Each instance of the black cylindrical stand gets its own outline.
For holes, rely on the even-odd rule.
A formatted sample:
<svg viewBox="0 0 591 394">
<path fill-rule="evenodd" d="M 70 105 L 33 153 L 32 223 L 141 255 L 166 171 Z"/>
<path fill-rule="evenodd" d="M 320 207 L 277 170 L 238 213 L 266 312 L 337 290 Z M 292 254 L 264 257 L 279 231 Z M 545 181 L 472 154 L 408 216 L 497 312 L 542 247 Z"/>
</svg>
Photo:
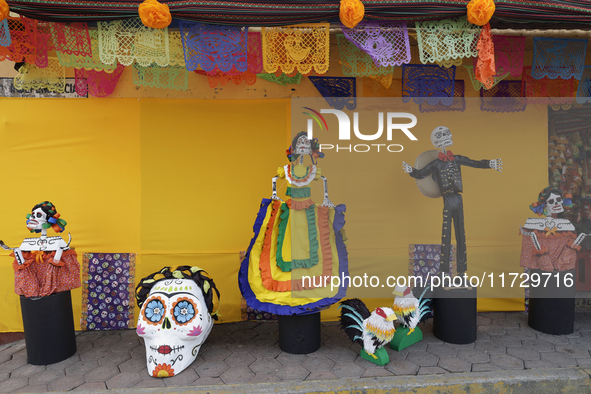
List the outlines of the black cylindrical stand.
<svg viewBox="0 0 591 394">
<path fill-rule="evenodd" d="M 34 298 L 20 297 L 21 308 L 24 328 L 28 363 L 34 365 L 46 365 L 63 361 L 76 353 L 76 344 L 71 296 L 70 291 L 65 291 L 44 297 Z"/>
<path fill-rule="evenodd" d="M 549 272 L 536 269 L 532 269 L 529 273 L 531 279 L 533 275 L 538 274 L 540 279 L 540 285 L 534 287 L 530 278 L 529 297 L 528 324 L 530 327 L 543 333 L 554 335 L 566 335 L 574 332 L 575 298 L 575 288 L 574 284 L 575 274 L 574 270 Z M 547 274 L 551 274 L 550 278 Z"/>
<path fill-rule="evenodd" d="M 283 352 L 293 354 L 305 354 L 312 353 L 319 349 L 321 345 L 321 327 L 320 312 L 306 315 L 282 315 L 278 316 L 279 326 L 279 346 Z"/>
<path fill-rule="evenodd" d="M 438 288 L 435 294 L 433 318 L 433 332 L 435 336 L 442 341 L 454 344 L 467 344 L 475 342 L 477 337 L 477 293 L 476 288 L 449 288 L 451 289 Z"/>
</svg>

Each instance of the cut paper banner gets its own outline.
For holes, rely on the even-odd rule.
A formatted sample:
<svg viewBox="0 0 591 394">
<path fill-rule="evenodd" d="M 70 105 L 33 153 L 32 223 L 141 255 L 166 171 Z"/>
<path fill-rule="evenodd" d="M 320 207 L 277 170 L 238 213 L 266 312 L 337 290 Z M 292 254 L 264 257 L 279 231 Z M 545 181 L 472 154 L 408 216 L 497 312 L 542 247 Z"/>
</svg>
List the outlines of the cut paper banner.
<svg viewBox="0 0 591 394">
<path fill-rule="evenodd" d="M 403 102 L 409 102 L 412 98 L 414 102 L 419 104 L 426 100 L 429 104 L 434 105 L 440 103 L 444 105 L 451 105 L 453 102 L 455 82 L 455 75 L 456 67 L 444 68 L 434 65 L 403 65 L 402 74 L 402 94 Z"/>
<path fill-rule="evenodd" d="M 248 33 L 247 71 L 243 72 L 238 72 L 236 68 L 232 67 L 231 71 L 227 73 L 221 71 L 216 67 L 213 73 L 200 70 L 195 70 L 199 74 L 204 74 L 208 76 L 209 87 L 215 88 L 218 84 L 225 85 L 230 81 L 237 85 L 241 84 L 243 82 L 247 85 L 252 85 L 256 83 L 257 79 L 256 73 L 259 73 L 262 69 L 262 51 L 260 33 Z"/>
<path fill-rule="evenodd" d="M 399 66 L 403 64 L 410 63 L 411 59 L 410 46 L 408 35 L 406 22 L 369 21 L 360 23 L 354 28 L 349 28 L 341 24 L 341 28 L 345 37 L 359 49 L 369 55 L 373 61 L 376 67 Z"/>
<path fill-rule="evenodd" d="M 263 79 L 284 86 L 287 84 L 300 84 L 302 76 L 301 73 L 298 73 L 294 76 L 288 76 L 283 72 L 280 77 L 273 73 L 257 73 L 257 78 Z"/>
<path fill-rule="evenodd" d="M 148 87 L 169 89 L 184 90 L 188 89 L 188 70 L 184 67 L 176 66 L 162 67 L 156 66 L 144 67 L 134 63 L 132 68 L 133 82 L 134 86 L 144 86 Z"/>
<path fill-rule="evenodd" d="M 322 24 L 307 24 L 278 27 L 265 27 L 262 31 L 263 57 L 263 64 L 265 72 L 274 73 L 279 69 L 289 75 L 296 70 L 303 74 L 308 74 L 313 70 L 318 74 L 325 74 L 329 68 L 329 54 L 330 50 L 329 39 L 329 23 Z"/>
<path fill-rule="evenodd" d="M 573 78 L 580 80 L 583 73 L 587 43 L 587 39 L 565 39 L 542 37 L 533 37 L 533 58 L 531 70 L 531 76 L 535 79 L 541 79 L 545 77 L 552 79 L 560 78 L 566 80 Z"/>
<path fill-rule="evenodd" d="M 373 59 L 365 52 L 361 50 L 352 43 L 342 34 L 337 34 L 337 39 L 338 43 L 343 75 L 348 77 L 369 76 L 392 74 L 394 70 L 394 66 L 384 67 L 375 66 Z"/>
<path fill-rule="evenodd" d="M 471 65 L 464 65 L 467 71 L 474 90 L 487 89 L 482 82 L 478 81 L 474 73 L 474 67 Z M 504 75 L 500 76 L 494 76 L 494 81 L 491 87 L 491 88 L 510 75 L 510 73 L 509 72 Z"/>
<path fill-rule="evenodd" d="M 121 253 L 85 253 L 83 260 L 82 316 L 81 323 L 82 330 L 109 330 L 134 328 L 135 282 L 135 254 Z"/>
<path fill-rule="evenodd" d="M 173 31 L 169 30 L 169 66 L 178 66 L 185 67 L 185 63 L 184 52 L 181 35 L 180 31 Z"/>
<path fill-rule="evenodd" d="M 349 77 L 309 77 L 310 80 L 332 108 L 340 110 L 344 109 L 345 107 L 350 110 L 355 109 L 357 104 L 356 99 L 356 79 Z"/>
<path fill-rule="evenodd" d="M 97 71 L 102 71 L 108 73 L 112 73 L 116 69 L 118 65 L 117 61 L 115 61 L 111 64 L 105 64 L 101 62 L 99 51 L 98 30 L 90 30 L 89 34 L 91 42 L 91 46 L 92 56 L 83 56 L 63 53 L 60 51 L 56 50 L 57 57 L 61 65 L 67 67 L 72 67 L 76 69 L 81 69 Z"/>
<path fill-rule="evenodd" d="M 37 27 L 38 21 L 20 16 L 22 17 L 8 17 L 7 20 L 11 40 L 11 44 L 5 47 L 0 45 L 0 61 L 7 60 L 15 62 L 25 62 L 29 64 L 35 64 L 36 60 L 37 42 Z"/>
<path fill-rule="evenodd" d="M 128 66 L 135 62 L 140 66 L 147 67 L 154 63 L 162 67 L 168 66 L 169 62 L 169 41 L 168 28 L 160 29 L 149 28 L 144 25 L 139 18 L 97 22 L 98 29 L 100 61 L 106 64 L 113 64 L 116 60 L 125 66 Z"/>
<path fill-rule="evenodd" d="M 184 51 L 186 68 L 190 71 L 196 70 L 199 67 L 209 73 L 215 74 L 218 70 L 226 73 L 235 70 L 235 72 L 245 72 L 248 66 L 247 61 L 247 30 L 243 27 L 213 25 L 183 21 L 179 21 L 179 25 Z"/>
<path fill-rule="evenodd" d="M 76 93 L 81 96 L 86 96 L 87 93 L 96 97 L 105 97 L 111 95 L 116 87 L 122 73 L 125 68 L 123 65 L 119 64 L 117 68 L 114 72 L 108 73 L 103 71 L 99 71 L 80 69 L 75 69 L 75 79 Z"/>
<path fill-rule="evenodd" d="M 37 36 L 37 55 L 35 65 L 40 68 L 45 68 L 48 64 L 48 51 L 53 50 L 54 48 L 52 36 L 50 30 L 50 22 L 39 21 L 38 25 Z"/>
<path fill-rule="evenodd" d="M 420 59 L 423 64 L 450 61 L 461 58 L 478 57 L 477 45 L 481 30 L 481 28 L 468 22 L 466 17 L 462 17 L 455 19 L 446 19 L 438 21 L 416 22 L 417 39 Z"/>
<path fill-rule="evenodd" d="M 202 75 L 207 76 L 209 85 L 211 88 L 215 88 L 220 84 L 223 86 L 227 84 L 230 81 L 237 85 L 241 84 L 243 82 L 247 85 L 252 85 L 256 83 L 257 79 L 257 75 L 249 71 L 237 74 L 229 74 L 218 71 L 213 75 L 206 72 L 202 70 L 196 70 L 195 73 Z"/>
<path fill-rule="evenodd" d="M 574 78 L 564 80 L 559 78 L 553 79 L 546 77 L 539 79 L 534 79 L 531 73 L 532 67 L 524 67 L 522 78 L 522 91 L 521 95 L 527 103 L 531 102 L 537 105 L 550 105 L 555 107 L 560 106 L 570 107 L 576 101 L 575 96 L 576 96 Z"/>
<path fill-rule="evenodd" d="M 466 102 L 464 96 L 464 81 L 462 80 L 455 81 L 454 94 L 453 102 L 449 105 L 445 105 L 440 102 L 436 104 L 432 105 L 428 101 L 424 101 L 419 104 L 419 108 L 420 112 L 426 112 L 449 111 L 459 111 L 463 112 L 466 107 Z"/>
<path fill-rule="evenodd" d="M 507 36 L 493 35 L 493 41 L 495 50 L 496 74 L 497 77 L 510 73 L 510 77 L 521 77 L 523 68 L 524 53 L 525 47 L 525 37 L 517 36 Z"/>
<path fill-rule="evenodd" d="M 584 71 L 578 86 L 576 101 L 581 104 L 591 101 L 591 66 L 585 66 Z"/>
<path fill-rule="evenodd" d="M 475 79 L 483 84 L 484 87 L 488 89 L 492 87 L 496 82 L 495 75 L 496 73 L 494 44 L 492 38 L 490 24 L 487 23 L 482 29 L 477 43 L 478 56 L 474 65 L 474 69 Z"/>
<path fill-rule="evenodd" d="M 11 39 L 10 30 L 8 24 L 8 17 L 0 22 L 0 46 L 6 47 L 10 45 L 12 41 Z"/>
<path fill-rule="evenodd" d="M 64 54 L 87 57 L 92 56 L 92 46 L 87 23 L 83 22 L 65 23 L 59 23 L 55 22 L 49 24 L 55 50 Z"/>
<path fill-rule="evenodd" d="M 65 68 L 59 64 L 59 61 L 54 57 L 50 57 L 48 60 L 48 65 L 44 68 L 40 68 L 32 64 L 26 64 L 19 70 L 19 74 L 15 77 L 13 83 L 16 90 L 28 90 L 33 89 L 37 90 L 42 89 L 46 89 L 52 92 L 59 93 L 64 93 L 65 89 Z"/>
<path fill-rule="evenodd" d="M 527 104 L 526 100 L 521 97 L 522 85 L 521 81 L 502 81 L 487 91 L 483 89 L 480 92 L 481 100 L 481 110 L 491 112 L 520 112 L 525 110 Z"/>
</svg>

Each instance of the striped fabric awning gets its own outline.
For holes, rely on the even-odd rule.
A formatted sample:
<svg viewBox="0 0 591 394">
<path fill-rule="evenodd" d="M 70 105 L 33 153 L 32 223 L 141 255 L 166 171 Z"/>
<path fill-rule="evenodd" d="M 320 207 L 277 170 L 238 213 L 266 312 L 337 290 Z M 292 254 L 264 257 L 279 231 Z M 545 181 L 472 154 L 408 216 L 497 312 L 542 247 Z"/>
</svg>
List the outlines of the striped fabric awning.
<svg viewBox="0 0 591 394">
<path fill-rule="evenodd" d="M 251 1 L 227 0 L 161 0 L 168 5 L 174 18 L 216 24 L 248 26 L 270 26 L 325 21 L 338 21 L 340 0 L 265 0 Z M 548 28 L 585 29 L 591 26 L 591 0 L 534 1 L 526 0 L 496 0 L 496 13 L 491 22 L 492 28 Z M 11 11 L 34 19 L 65 22 L 110 20 L 137 17 L 137 9 L 142 0 L 113 0 L 109 1 L 69 0 L 8 0 Z M 466 5 L 469 0 L 364 0 L 366 20 L 426 21 L 466 15 Z"/>
</svg>

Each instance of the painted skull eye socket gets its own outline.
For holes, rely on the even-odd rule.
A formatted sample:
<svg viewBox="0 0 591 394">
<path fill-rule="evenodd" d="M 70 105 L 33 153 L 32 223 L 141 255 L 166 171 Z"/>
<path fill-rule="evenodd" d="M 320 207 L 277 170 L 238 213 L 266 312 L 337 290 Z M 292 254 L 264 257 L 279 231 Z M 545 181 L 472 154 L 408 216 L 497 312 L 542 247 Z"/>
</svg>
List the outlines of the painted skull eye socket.
<svg viewBox="0 0 591 394">
<path fill-rule="evenodd" d="M 158 325 L 162 320 L 166 311 L 165 303 L 158 297 L 154 297 L 149 299 L 145 302 L 145 306 L 143 312 L 144 317 L 148 323 L 154 325 Z"/>
<path fill-rule="evenodd" d="M 551 199 L 547 200 L 547 202 L 549 205 L 553 205 L 556 201 L 556 203 L 561 203 L 563 198 L 559 197 L 555 199 Z"/>
<path fill-rule="evenodd" d="M 37 212 L 36 215 L 37 218 L 41 218 L 42 216 L 43 215 L 39 212 Z"/>
<path fill-rule="evenodd" d="M 185 297 L 183 297 L 176 302 L 173 306 L 173 316 L 176 322 L 180 325 L 186 325 L 196 317 L 198 310 L 193 301 Z"/>
</svg>

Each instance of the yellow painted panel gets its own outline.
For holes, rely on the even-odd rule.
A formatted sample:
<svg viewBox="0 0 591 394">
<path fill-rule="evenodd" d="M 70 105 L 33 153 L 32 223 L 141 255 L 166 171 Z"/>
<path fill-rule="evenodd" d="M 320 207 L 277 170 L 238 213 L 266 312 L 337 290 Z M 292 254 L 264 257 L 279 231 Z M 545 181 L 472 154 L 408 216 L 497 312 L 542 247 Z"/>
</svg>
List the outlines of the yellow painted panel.
<svg viewBox="0 0 591 394">
<path fill-rule="evenodd" d="M 137 99 L 106 100 L 100 99 L 13 99 L 4 98 L 0 100 L 0 167 L 3 171 L 5 192 L 0 196 L 0 205 L 3 219 L 0 223 L 0 238 L 11 247 L 19 246 L 23 239 L 31 235 L 25 226 L 25 217 L 34 205 L 45 200 L 52 201 L 68 224 L 62 236 L 67 239 L 69 231 L 72 235 L 72 246 L 76 249 L 80 264 L 84 252 L 140 252 L 140 198 L 139 103 Z M 0 331 L 23 331 L 18 297 L 14 292 L 12 260 L 6 251 L 0 251 L 0 306 L 8 309 L 0 319 Z M 79 327 L 81 293 L 79 289 L 72 292 L 76 327 Z"/>
<path fill-rule="evenodd" d="M 276 175 L 276 168 L 286 162 L 285 151 L 290 141 L 289 131 L 286 127 L 289 100 L 253 100 L 249 101 L 229 100 L 177 100 L 152 99 L 142 100 L 141 115 L 142 139 L 142 247 L 145 253 L 236 253 L 246 249 L 253 234 L 252 228 L 262 198 L 271 196 L 271 178 Z"/>
<path fill-rule="evenodd" d="M 237 283 L 238 252 L 247 248 L 261 199 L 271 195 L 271 180 L 278 166 L 285 163 L 285 150 L 290 142 L 290 100 L 92 99 L 0 99 L 0 165 L 6 178 L 5 191 L 0 199 L 3 219 L 0 223 L 0 239 L 15 247 L 29 234 L 25 227 L 25 216 L 33 205 L 46 199 L 54 202 L 67 223 L 81 263 L 83 252 L 138 252 L 136 277 L 140 278 L 168 265 L 199 265 L 211 274 L 222 294 L 222 321 L 240 320 L 240 294 Z M 465 185 L 464 202 L 470 274 L 479 275 L 491 265 L 514 273 L 519 270 L 519 246 L 518 225 L 531 215 L 527 208 L 547 182 L 546 165 L 547 126 L 545 113 L 533 113 L 522 121 L 511 114 L 492 119 L 488 113 L 471 111 L 455 119 L 453 152 L 477 159 L 502 157 L 505 163 L 504 173 L 466 168 L 463 174 Z M 401 160 L 413 161 L 418 154 L 432 148 L 428 137 L 432 128 L 446 122 L 448 114 L 425 114 L 417 128 L 419 142 L 405 144 L 404 152 L 353 169 L 346 156 L 328 153 L 319 165 L 329 178 L 332 202 L 347 204 L 346 229 L 349 240 L 351 272 L 363 274 L 373 259 L 391 258 L 391 262 L 379 275 L 407 275 L 409 243 L 440 243 L 442 201 L 424 198 L 401 168 Z M 6 311 L 0 319 L 0 331 L 22 331 L 18 298 L 13 291 L 12 259 L 0 250 L 0 305 Z M 521 299 L 479 300 L 479 310 L 521 310 Z M 370 308 L 391 305 L 391 297 L 365 300 Z M 76 327 L 80 314 L 80 290 L 73 291 Z M 338 315 L 335 306 L 323 312 L 323 320 L 335 320 Z"/>
</svg>

